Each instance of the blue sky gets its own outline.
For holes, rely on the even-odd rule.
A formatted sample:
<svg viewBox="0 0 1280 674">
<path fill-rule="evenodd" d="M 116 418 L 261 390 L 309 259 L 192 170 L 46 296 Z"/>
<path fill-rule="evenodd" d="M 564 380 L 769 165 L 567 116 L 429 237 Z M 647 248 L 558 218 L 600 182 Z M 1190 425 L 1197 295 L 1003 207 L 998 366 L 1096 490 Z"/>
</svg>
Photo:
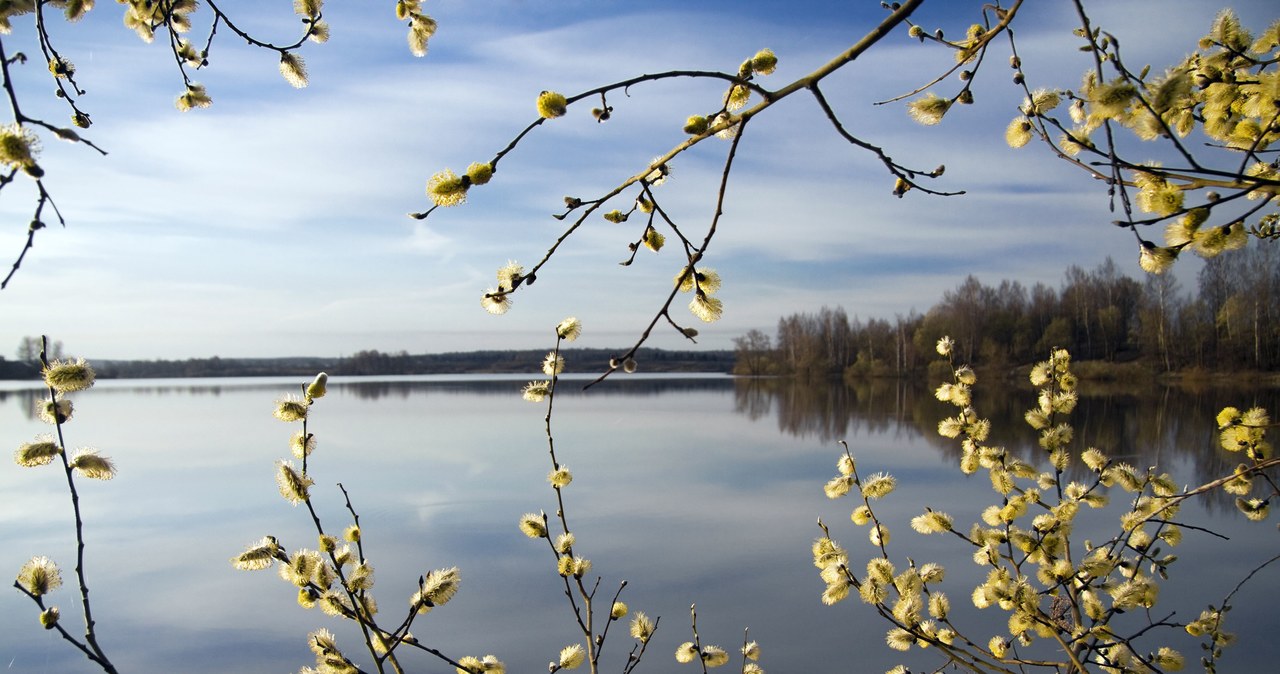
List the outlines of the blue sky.
<svg viewBox="0 0 1280 674">
<path fill-rule="evenodd" d="M 145 44 L 121 26 L 119 5 L 103 2 L 78 24 L 56 23 L 53 37 L 89 93 L 79 100 L 95 121 L 85 135 L 111 155 L 44 138 L 45 181 L 69 224 L 42 232 L 14 282 L 0 294 L 0 352 L 11 357 L 22 335 L 46 333 L 91 359 L 339 355 L 370 348 L 410 353 L 551 346 L 553 326 L 570 314 L 584 320 L 583 346 L 623 347 L 632 343 L 658 309 L 683 261 L 674 247 L 618 267 L 643 225 L 592 220 L 567 243 L 504 317 L 487 315 L 478 300 L 508 259 L 532 265 L 561 233 L 561 197 L 601 195 L 682 140 L 684 117 L 718 107 L 723 86 L 687 80 L 645 84 L 609 97 L 614 119 L 597 125 L 583 103 L 539 129 L 502 162 L 492 184 L 472 190 L 468 203 L 416 222 L 405 215 L 428 207 L 423 187 L 431 173 L 489 159 L 534 118 L 534 99 L 543 88 L 571 94 L 643 73 L 674 69 L 735 70 L 740 62 L 766 46 L 779 55 L 778 72 L 760 83 L 776 89 L 840 53 L 885 14 L 878 2 L 772 3 L 595 2 L 425 2 L 440 27 L 425 58 L 411 57 L 389 2 L 328 3 L 331 42 L 303 49 L 312 84 L 296 91 L 279 76 L 272 54 L 247 48 L 220 29 L 208 69 L 195 74 L 215 98 L 213 108 L 183 114 L 172 106 L 182 82 L 164 44 Z M 911 41 L 902 30 L 825 82 L 824 91 L 852 130 L 909 166 L 948 166 L 939 188 L 968 191 L 962 197 L 891 196 L 892 181 L 875 158 L 844 143 L 825 123 L 811 97 L 796 94 L 753 121 L 742 143 L 719 232 L 704 262 L 723 276 L 724 319 L 708 326 L 678 307 L 677 319 L 701 329 L 698 348 L 730 348 L 732 338 L 756 327 L 771 334 L 779 316 L 837 305 L 864 319 L 924 310 L 971 273 L 990 284 L 1005 278 L 1057 287 L 1068 264 L 1092 267 L 1111 255 L 1128 274 L 1139 275 L 1132 235 L 1111 226 L 1103 188 L 1035 146 L 1011 151 L 1002 136 L 1021 99 L 999 50 L 975 90 L 978 100 L 928 129 L 911 122 L 902 106 L 871 103 L 906 92 L 948 67 L 952 54 Z M 1171 65 L 1207 30 L 1219 4 L 1192 0 L 1090 2 L 1094 22 L 1118 35 L 1131 62 Z M 1018 18 L 1019 45 L 1032 86 L 1075 86 L 1089 63 L 1076 49 L 1070 2 L 1034 2 Z M 716 140 L 679 157 L 659 196 L 684 230 L 700 241 L 711 213 L 726 143 Z M 69 112 L 52 98 L 29 17 L 18 17 L 4 48 L 35 56 L 14 78 L 27 111 L 63 121 Z M 33 201 L 29 180 L 0 192 L 0 261 L 6 268 L 21 248 Z M 290 41 L 298 24 L 288 3 L 225 2 L 239 24 L 271 42 Z M 981 3 L 932 1 L 914 16 L 923 26 L 961 35 Z M 1234 3 L 1246 24 L 1259 30 L 1277 17 L 1267 1 Z M 661 325 L 648 345 L 672 349 L 694 346 Z M 204 40 L 208 9 L 197 15 L 195 35 Z M 1196 268 L 1191 261 L 1178 270 L 1187 286 Z"/>
</svg>

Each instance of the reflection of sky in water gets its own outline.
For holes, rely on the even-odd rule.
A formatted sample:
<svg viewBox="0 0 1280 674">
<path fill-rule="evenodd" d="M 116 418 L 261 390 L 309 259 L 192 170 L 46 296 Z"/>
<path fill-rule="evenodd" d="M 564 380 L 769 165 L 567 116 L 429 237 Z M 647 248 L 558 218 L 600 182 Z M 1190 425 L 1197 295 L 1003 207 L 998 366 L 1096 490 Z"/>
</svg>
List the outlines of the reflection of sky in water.
<svg viewBox="0 0 1280 674">
<path fill-rule="evenodd" d="M 814 671 L 836 661 L 863 671 L 884 671 L 901 659 L 882 645 L 886 626 L 855 598 L 831 608 L 818 603 L 822 586 L 808 554 L 820 514 L 857 560 L 870 553 L 866 537 L 846 519 L 853 501 L 829 502 L 821 493 L 839 451 L 827 431 L 844 428 L 864 473 L 889 469 L 902 485 L 878 510 L 894 529 L 891 551 L 948 565 L 948 592 L 958 617 L 1000 621 L 1000 613 L 963 608 L 981 570 L 943 555 L 954 541 L 913 534 L 906 523 L 928 503 L 970 522 L 989 494 L 986 476 L 959 477 L 917 416 L 936 424 L 937 413 L 902 410 L 899 394 L 878 395 L 877 409 L 832 412 L 830 401 L 866 405 L 870 396 L 847 393 L 802 404 L 799 393 L 736 390 L 730 380 L 683 380 L 669 386 L 638 378 L 596 388 L 586 395 L 562 387 L 554 420 L 556 454 L 576 475 L 565 499 L 580 551 L 604 577 L 598 597 L 605 608 L 622 578 L 630 583 L 623 596 L 632 608 L 663 618 L 646 660 L 649 671 L 672 671 L 674 647 L 689 638 L 688 607 L 697 602 L 702 639 L 731 648 L 741 643 L 744 626 L 762 643 L 768 671 Z M 87 520 L 89 581 L 102 643 L 122 671 L 281 672 L 311 663 L 304 634 L 322 625 L 334 630 L 351 656 L 362 652 L 352 627 L 294 604 L 294 591 L 271 572 L 236 572 L 226 560 L 267 532 L 291 547 L 316 547 L 306 510 L 290 508 L 277 494 L 272 471 L 295 427 L 271 419 L 272 402 L 298 382 L 182 386 L 181 382 L 107 383 L 77 397 L 76 419 L 66 427 L 71 447 L 91 444 L 116 459 L 121 472 L 112 483 L 81 482 Z M 520 380 L 489 381 L 474 388 L 455 382 L 335 384 L 314 411 L 311 427 L 320 440 L 312 465 L 314 500 L 335 533 L 348 523 L 335 481 L 345 484 L 365 525 L 366 551 L 376 567 L 382 617 L 400 616 L 420 574 L 432 568 L 460 565 L 464 584 L 452 603 L 415 622 L 415 635 L 455 656 L 496 653 L 513 672 L 537 671 L 577 635 L 545 542 L 526 540 L 514 527 L 521 512 L 554 509 L 542 407 L 519 400 Z M 67 584 L 54 595 L 68 625 L 75 621 L 70 513 L 56 468 L 22 469 L 7 461 L 0 470 L 0 572 L 13 573 L 31 555 L 46 554 L 61 562 Z M 1189 531 L 1160 607 L 1185 621 L 1222 596 L 1255 564 L 1278 550 L 1275 527 L 1230 520 L 1214 524 L 1246 552 Z M 0 664 L 13 672 L 93 671 L 84 659 L 35 624 L 34 606 L 15 591 L 0 593 Z M 1271 603 L 1280 593 L 1280 571 L 1269 569 L 1249 584 L 1228 619 L 1246 645 L 1226 655 L 1229 668 L 1280 659 L 1268 629 Z M 14 447 L 46 429 L 28 415 L 29 395 L 11 391 L 0 397 L 2 439 Z M 630 647 L 624 629 L 611 632 L 604 659 L 619 671 Z M 429 659 L 409 656 L 412 671 L 452 671 Z M 1183 638 L 1176 644 L 1194 665 L 1199 647 Z M 924 667 L 936 661 L 915 652 L 910 660 Z M 1188 510 L 1186 520 L 1204 520 L 1200 510 Z M 1000 627 L 985 627 L 983 641 Z"/>
</svg>

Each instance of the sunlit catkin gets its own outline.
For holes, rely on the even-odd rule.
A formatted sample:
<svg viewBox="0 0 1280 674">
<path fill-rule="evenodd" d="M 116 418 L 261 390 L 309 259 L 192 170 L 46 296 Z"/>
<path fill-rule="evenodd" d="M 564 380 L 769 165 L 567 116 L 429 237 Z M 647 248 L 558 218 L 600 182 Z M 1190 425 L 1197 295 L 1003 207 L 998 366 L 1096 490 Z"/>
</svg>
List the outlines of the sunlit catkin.
<svg viewBox="0 0 1280 674">
<path fill-rule="evenodd" d="M 723 303 L 719 298 L 713 297 L 707 294 L 702 290 L 698 290 L 688 306 L 692 314 L 704 322 L 714 322 L 720 319 L 723 314 Z"/>
<path fill-rule="evenodd" d="M 48 434 L 37 437 L 35 441 L 22 444 L 15 452 L 14 459 L 17 464 L 24 467 L 33 467 L 46 465 L 52 462 L 54 458 L 60 455 L 62 451 L 61 447 Z"/>
<path fill-rule="evenodd" d="M 427 195 L 437 206 L 448 207 L 459 205 L 465 202 L 469 181 L 465 181 L 451 170 L 446 169 L 437 172 L 429 178 L 426 188 Z"/>
<path fill-rule="evenodd" d="M 655 252 L 660 251 L 665 244 L 665 236 L 652 227 L 648 227 L 644 233 L 643 242 L 646 247 Z"/>
<path fill-rule="evenodd" d="M 39 150 L 39 140 L 33 132 L 24 126 L 16 123 L 0 126 L 0 164 L 17 169 L 22 169 L 35 164 L 35 156 Z"/>
<path fill-rule="evenodd" d="M 556 489 L 561 489 L 568 486 L 573 480 L 573 475 L 566 467 L 560 466 L 549 473 L 547 477 L 548 482 Z"/>
<path fill-rule="evenodd" d="M 526 401 L 538 403 L 544 401 L 551 391 L 551 381 L 534 381 L 529 383 L 522 389 L 522 396 Z"/>
<path fill-rule="evenodd" d="M 565 360 L 563 356 L 557 353 L 553 352 L 547 354 L 542 363 L 542 370 L 545 375 L 554 377 L 563 373 L 565 365 Z"/>
<path fill-rule="evenodd" d="M 580 644 L 574 644 L 564 648 L 560 651 L 558 666 L 563 669 L 574 669 L 582 665 L 585 660 L 585 651 Z"/>
<path fill-rule="evenodd" d="M 835 564 L 843 564 L 847 563 L 848 559 L 846 551 L 829 538 L 824 537 L 815 540 L 812 546 L 812 552 L 814 565 L 818 568 L 822 569 Z"/>
<path fill-rule="evenodd" d="M 551 91 L 542 91 L 537 99 L 536 107 L 539 115 L 546 120 L 563 116 L 567 110 L 567 101 L 564 95 Z"/>
<path fill-rule="evenodd" d="M 1033 124 L 1025 117 L 1018 117 L 1011 121 L 1007 127 L 1005 133 L 1005 139 L 1007 144 L 1012 148 L 1021 148 L 1028 144 L 1033 137 Z"/>
<path fill-rule="evenodd" d="M 427 55 L 429 39 L 436 32 L 438 25 L 436 21 L 427 15 L 415 12 L 411 18 L 407 37 L 409 49 L 414 56 L 421 57 Z"/>
<path fill-rule="evenodd" d="M 302 459 L 311 455 L 317 445 L 317 441 L 315 435 L 310 433 L 305 434 L 300 430 L 291 437 L 290 442 L 291 452 L 295 458 Z"/>
<path fill-rule="evenodd" d="M 702 661 L 706 667 L 713 668 L 721 666 L 727 663 L 729 659 L 728 653 L 723 649 L 714 645 L 707 645 L 702 648 L 700 655 Z"/>
<path fill-rule="evenodd" d="M 582 331 L 582 323 L 575 317 L 568 317 L 561 321 L 556 328 L 557 336 L 567 341 L 575 341 L 580 335 Z"/>
<path fill-rule="evenodd" d="M 83 358 L 72 360 L 55 360 L 51 362 L 44 368 L 42 373 L 46 385 L 60 393 L 65 393 L 88 389 L 95 383 L 96 374 L 93 369 Z"/>
<path fill-rule="evenodd" d="M 62 397 L 60 393 L 55 399 L 37 400 L 36 407 L 37 415 L 42 422 L 49 424 L 65 423 L 70 420 L 73 414 L 73 405 L 71 401 Z"/>
<path fill-rule="evenodd" d="M 874 474 L 869 477 L 859 485 L 863 496 L 868 499 L 878 499 L 886 496 L 893 491 L 896 486 L 896 480 L 891 475 L 882 472 Z"/>
<path fill-rule="evenodd" d="M 374 585 L 374 568 L 367 560 L 359 563 L 354 566 L 347 576 L 347 588 L 353 592 L 360 591 L 366 591 L 372 589 Z"/>
<path fill-rule="evenodd" d="M 848 475 L 839 475 L 828 481 L 824 487 L 824 491 L 827 497 L 833 499 L 841 497 L 849 492 L 853 484 L 852 476 Z"/>
<path fill-rule="evenodd" d="M 910 115 L 914 120 L 923 125 L 935 125 L 941 122 L 951 105 L 951 101 L 940 97 L 932 93 L 930 93 L 909 103 L 907 107 Z"/>
<path fill-rule="evenodd" d="M 554 542 L 554 547 L 556 551 L 562 554 L 570 553 L 576 541 L 574 534 L 570 533 L 562 533 L 557 536 Z"/>
<path fill-rule="evenodd" d="M 533 513 L 526 513 L 520 519 L 519 524 L 519 528 L 527 537 L 535 539 L 540 538 L 546 538 L 548 534 L 545 523 L 541 515 Z"/>
<path fill-rule="evenodd" d="M 295 422 L 304 420 L 307 416 L 308 408 L 307 402 L 293 395 L 288 395 L 277 401 L 273 415 L 278 419 L 285 422 Z"/>
<path fill-rule="evenodd" d="M 240 570 L 263 570 L 271 567 L 280 551 L 280 547 L 275 537 L 267 536 L 252 545 L 239 555 L 231 560 L 234 567 Z"/>
<path fill-rule="evenodd" d="M 294 506 L 309 499 L 309 487 L 315 484 L 313 480 L 294 468 L 290 462 L 281 460 L 277 462 L 276 481 L 282 496 Z"/>
<path fill-rule="evenodd" d="M 281 74 L 288 83 L 295 88 L 305 88 L 308 83 L 308 77 L 305 63 L 302 57 L 292 52 L 284 52 L 281 56 L 279 64 L 279 69 Z"/>
<path fill-rule="evenodd" d="M 418 613 L 427 613 L 433 607 L 442 605 L 448 602 L 457 591 L 460 580 L 460 575 L 457 567 L 452 567 L 445 569 L 440 569 L 428 572 L 420 582 L 419 590 L 411 597 L 410 603 Z"/>
<path fill-rule="evenodd" d="M 908 651 L 915 642 L 915 638 L 908 630 L 901 628 L 893 628 L 886 633 L 886 645 L 895 650 L 902 651 Z"/>
<path fill-rule="evenodd" d="M 922 534 L 930 534 L 946 532 L 952 530 L 952 517 L 946 513 L 929 510 L 929 511 L 912 519 L 911 524 L 913 529 Z"/>
<path fill-rule="evenodd" d="M 191 83 L 182 94 L 175 99 L 175 107 L 182 112 L 186 112 L 198 108 L 206 108 L 212 106 L 212 100 L 205 87 L 198 83 Z"/>
<path fill-rule="evenodd" d="M 655 627 L 655 623 L 643 612 L 637 612 L 634 616 L 630 624 L 629 633 L 633 638 L 642 643 L 647 643 L 654 633 Z"/>
<path fill-rule="evenodd" d="M 45 595 L 61 586 L 62 580 L 60 571 L 56 564 L 49 558 L 45 556 L 37 556 L 25 563 L 20 569 L 16 581 L 24 590 L 37 597 Z"/>
<path fill-rule="evenodd" d="M 69 464 L 79 475 L 87 478 L 99 480 L 110 480 L 116 475 L 116 467 L 110 458 L 100 455 L 96 449 L 88 448 L 80 448 L 70 457 Z"/>
</svg>

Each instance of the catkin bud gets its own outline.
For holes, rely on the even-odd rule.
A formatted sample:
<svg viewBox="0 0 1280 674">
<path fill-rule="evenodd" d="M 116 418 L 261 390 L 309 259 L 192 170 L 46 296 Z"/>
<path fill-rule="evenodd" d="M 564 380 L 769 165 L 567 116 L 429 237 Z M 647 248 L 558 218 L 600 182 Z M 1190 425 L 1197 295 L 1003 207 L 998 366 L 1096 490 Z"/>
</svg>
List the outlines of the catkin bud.
<svg viewBox="0 0 1280 674">
<path fill-rule="evenodd" d="M 494 170 L 492 164 L 477 162 L 468 166 L 466 174 L 470 181 L 474 185 L 483 185 L 487 183 L 491 180 Z"/>
<path fill-rule="evenodd" d="M 327 373 L 321 372 L 315 377 L 306 390 L 306 394 L 309 399 L 314 399 L 323 397 L 327 391 L 327 383 L 328 377 Z"/>
<path fill-rule="evenodd" d="M 683 128 L 684 132 L 691 135 L 704 134 L 709 127 L 709 121 L 705 116 L 697 115 L 689 116 Z"/>
<path fill-rule="evenodd" d="M 751 67 L 754 72 L 761 75 L 770 75 L 775 71 L 778 60 L 776 55 L 769 49 L 762 49 L 753 56 L 751 60 Z"/>
</svg>

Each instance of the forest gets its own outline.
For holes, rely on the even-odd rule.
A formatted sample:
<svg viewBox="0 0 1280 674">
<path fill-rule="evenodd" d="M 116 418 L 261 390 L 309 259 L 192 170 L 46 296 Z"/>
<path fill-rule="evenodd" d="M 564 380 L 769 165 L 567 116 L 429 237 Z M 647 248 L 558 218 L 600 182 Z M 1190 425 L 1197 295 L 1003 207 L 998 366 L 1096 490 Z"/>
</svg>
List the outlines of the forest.
<svg viewBox="0 0 1280 674">
<path fill-rule="evenodd" d="M 857 376 L 903 376 L 920 371 L 932 361 L 934 344 L 945 334 L 957 338 L 963 361 L 995 368 L 1031 364 L 1055 348 L 1066 348 L 1079 359 L 1125 363 L 1137 361 L 1151 373 L 1274 371 L 1280 362 L 1280 331 L 1277 327 L 1275 300 L 1280 294 L 1280 262 L 1274 247 L 1256 246 L 1231 256 L 1230 264 L 1220 256 L 1207 259 L 1197 275 L 1194 290 L 1185 293 L 1175 276 L 1148 274 L 1140 281 L 1123 274 L 1111 258 L 1089 271 L 1075 264 L 1066 269 L 1060 289 L 1039 282 L 1029 287 L 1013 279 L 989 286 L 972 274 L 922 314 L 914 310 L 891 319 L 850 317 L 843 308 L 824 308 L 815 313 L 781 317 L 774 337 L 755 329 L 735 340 L 735 373 L 746 375 Z"/>
</svg>

